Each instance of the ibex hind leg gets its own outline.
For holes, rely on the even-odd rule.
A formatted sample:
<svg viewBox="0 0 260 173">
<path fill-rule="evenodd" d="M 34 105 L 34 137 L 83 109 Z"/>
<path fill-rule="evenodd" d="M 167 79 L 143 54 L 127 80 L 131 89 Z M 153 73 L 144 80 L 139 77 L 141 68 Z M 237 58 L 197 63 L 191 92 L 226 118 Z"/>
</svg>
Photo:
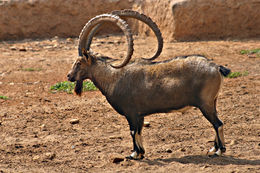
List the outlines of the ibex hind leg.
<svg viewBox="0 0 260 173">
<path fill-rule="evenodd" d="M 130 133 L 132 137 L 133 141 L 133 153 L 125 158 L 130 159 L 139 160 L 144 158 L 144 155 L 145 151 L 143 145 L 141 133 L 143 125 L 144 119 L 143 117 L 136 117 L 132 116 L 134 117 L 127 117 L 128 122 L 130 127 Z"/>
<path fill-rule="evenodd" d="M 223 127 L 223 123 L 221 122 L 217 116 L 216 106 L 215 102 L 212 106 L 204 106 L 201 108 L 200 109 L 203 114 L 208 121 L 213 125 L 214 129 L 215 129 L 216 135 L 213 148 L 212 148 L 208 151 L 208 155 L 213 155 L 220 156 L 226 151 L 224 137 Z"/>
</svg>

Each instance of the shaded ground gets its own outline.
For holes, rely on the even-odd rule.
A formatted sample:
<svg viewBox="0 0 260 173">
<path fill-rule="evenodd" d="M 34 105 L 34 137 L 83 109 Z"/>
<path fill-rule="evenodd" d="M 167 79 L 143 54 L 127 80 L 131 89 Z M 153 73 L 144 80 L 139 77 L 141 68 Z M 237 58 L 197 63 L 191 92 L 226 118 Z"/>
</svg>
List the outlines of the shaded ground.
<svg viewBox="0 0 260 173">
<path fill-rule="evenodd" d="M 134 161 L 124 160 L 118 163 L 113 163 L 114 158 L 123 158 L 131 153 L 132 144 L 127 121 L 113 110 L 99 91 L 85 92 L 81 98 L 72 94 L 60 93 L 51 93 L 49 89 L 55 83 L 66 80 L 66 76 L 77 54 L 77 40 L 53 38 L 49 40 L 28 40 L 17 42 L 0 42 L 0 96 L 8 96 L 8 100 L 0 99 L 0 172 L 150 172 L 260 172 L 260 58 L 253 55 L 241 55 L 239 50 L 260 48 L 260 40 L 240 41 L 218 41 L 196 42 L 166 43 L 160 60 L 178 55 L 193 54 L 203 54 L 212 59 L 217 63 L 228 66 L 234 71 L 248 72 L 248 75 L 233 79 L 226 78 L 219 97 L 218 106 L 219 117 L 225 124 L 225 134 L 227 151 L 223 157 L 209 158 L 205 155 L 208 149 L 213 145 L 214 133 L 213 128 L 197 109 L 193 108 L 183 114 L 179 112 L 166 114 L 156 114 L 146 117 L 145 120 L 150 122 L 151 126 L 144 128 L 143 134 L 146 151 L 145 158 L 141 161 Z M 92 46 L 94 50 L 113 56 L 123 56 L 125 51 L 124 39 L 120 37 L 97 38 Z M 148 57 L 153 53 L 155 45 L 152 38 L 145 39 L 136 37 L 134 57 Z M 79 123 L 72 125 L 69 121 L 74 118 L 79 119 Z"/>
</svg>

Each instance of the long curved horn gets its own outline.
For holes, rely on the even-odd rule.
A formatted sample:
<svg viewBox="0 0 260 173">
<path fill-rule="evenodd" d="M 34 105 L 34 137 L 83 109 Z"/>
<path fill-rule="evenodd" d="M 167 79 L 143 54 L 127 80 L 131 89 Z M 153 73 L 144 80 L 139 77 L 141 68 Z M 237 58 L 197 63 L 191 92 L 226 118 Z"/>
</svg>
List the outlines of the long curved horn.
<svg viewBox="0 0 260 173">
<path fill-rule="evenodd" d="M 117 15 L 120 17 L 124 17 L 133 18 L 141 21 L 148 25 L 152 30 L 156 36 L 157 38 L 158 43 L 158 47 L 156 52 L 153 57 L 149 58 L 146 59 L 150 60 L 154 60 L 155 59 L 161 54 L 163 46 L 163 40 L 162 35 L 160 31 L 160 30 L 156 24 L 156 23 L 153 22 L 151 18 L 145 15 L 132 10 L 119 10 L 117 11 L 113 11 L 112 14 Z M 98 25 L 92 29 L 87 40 L 87 44 L 86 49 L 88 50 L 90 49 L 90 45 L 94 36 L 99 29 L 101 28 L 102 24 L 100 24 Z"/>
<path fill-rule="evenodd" d="M 130 29 L 127 23 L 116 15 L 108 14 L 101 14 L 103 15 L 99 15 L 91 19 L 83 28 L 79 36 L 79 41 L 78 50 L 79 56 L 83 56 L 82 53 L 82 48 L 84 48 L 89 51 L 89 47 L 87 47 L 87 40 L 91 31 L 93 28 L 101 23 L 108 22 L 112 22 L 116 24 L 124 33 L 126 36 L 128 44 L 128 48 L 126 57 L 122 63 L 116 66 L 114 65 L 110 65 L 115 68 L 120 68 L 126 65 L 130 60 L 132 56 L 133 52 L 133 37 Z"/>
</svg>

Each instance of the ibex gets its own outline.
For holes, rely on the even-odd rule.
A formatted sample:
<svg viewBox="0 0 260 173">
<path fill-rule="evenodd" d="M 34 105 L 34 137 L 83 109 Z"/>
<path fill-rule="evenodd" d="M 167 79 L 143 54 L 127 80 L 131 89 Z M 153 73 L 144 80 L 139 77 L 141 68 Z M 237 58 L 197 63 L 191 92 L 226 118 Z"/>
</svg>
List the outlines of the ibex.
<svg viewBox="0 0 260 173">
<path fill-rule="evenodd" d="M 135 11 L 127 10 L 123 11 L 118 11 L 112 14 L 105 14 L 94 17 L 85 25 L 79 37 L 79 56 L 74 63 L 71 70 L 67 76 L 69 81 L 74 82 L 76 80 L 75 93 L 81 96 L 83 80 L 90 79 L 102 93 L 110 104 L 117 112 L 125 117 L 129 123 L 133 144 L 134 152 L 126 158 L 133 159 L 143 159 L 145 151 L 142 142 L 141 134 L 145 116 L 155 113 L 169 112 L 173 110 L 177 110 L 189 106 L 198 107 L 205 117 L 213 126 L 216 132 L 216 135 L 213 148 L 209 150 L 209 154 L 220 155 L 226 150 L 224 141 L 223 124 L 218 118 L 216 108 L 216 104 L 223 77 L 228 75 L 230 70 L 220 65 L 217 65 L 201 55 L 191 55 L 178 57 L 163 61 L 157 62 L 151 61 L 160 55 L 162 48 L 162 40 L 160 31 L 155 23 L 148 17 Z M 90 49 L 91 41 L 96 30 L 103 22 L 113 22 L 123 31 L 126 36 L 128 45 L 128 49 L 126 57 L 122 63 L 118 65 L 112 65 L 113 59 L 108 57 L 94 54 Z M 132 34 L 126 22 L 119 17 L 132 17 L 146 23 L 154 31 L 158 41 L 158 49 L 156 53 L 152 58 L 129 62 L 133 53 L 133 41 Z"/>
</svg>

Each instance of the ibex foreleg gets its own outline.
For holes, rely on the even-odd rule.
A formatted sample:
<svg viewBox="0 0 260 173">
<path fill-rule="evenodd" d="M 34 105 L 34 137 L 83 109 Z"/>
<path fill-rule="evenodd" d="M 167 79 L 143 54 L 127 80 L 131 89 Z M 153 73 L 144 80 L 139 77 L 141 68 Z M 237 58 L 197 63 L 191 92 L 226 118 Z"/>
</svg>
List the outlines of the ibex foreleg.
<svg viewBox="0 0 260 173">
<path fill-rule="evenodd" d="M 145 157 L 143 156 L 145 152 L 143 145 L 141 133 L 143 125 L 144 119 L 143 117 L 137 117 L 139 118 L 133 117 L 127 117 L 128 122 L 130 127 L 131 134 L 133 141 L 133 150 L 134 150 L 132 154 L 126 158 L 131 159 L 137 160 L 142 159 Z"/>
</svg>

